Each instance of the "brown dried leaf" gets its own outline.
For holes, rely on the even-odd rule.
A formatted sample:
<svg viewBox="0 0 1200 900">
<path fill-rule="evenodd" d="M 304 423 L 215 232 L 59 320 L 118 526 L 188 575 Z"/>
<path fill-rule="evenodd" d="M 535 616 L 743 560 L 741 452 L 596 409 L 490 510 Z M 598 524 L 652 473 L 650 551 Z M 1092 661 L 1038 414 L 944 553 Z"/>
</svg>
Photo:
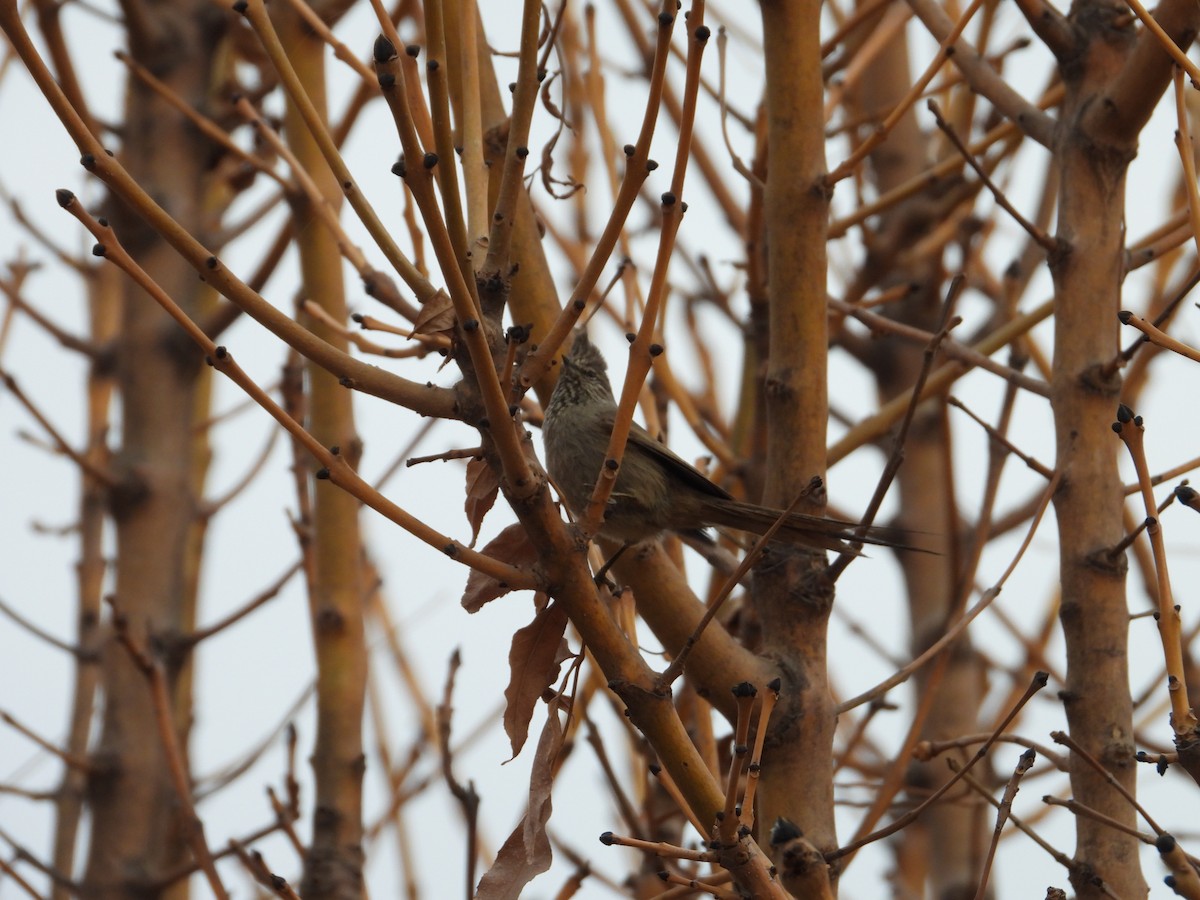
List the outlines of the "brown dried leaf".
<svg viewBox="0 0 1200 900">
<path fill-rule="evenodd" d="M 565 733 L 559 718 L 560 698 L 556 697 L 548 704 L 549 714 L 533 760 L 527 811 L 497 854 L 495 862 L 479 883 L 476 900 L 518 900 L 529 881 L 550 867 L 552 856 L 546 826 L 552 810 L 551 791 L 556 760 L 563 744 Z"/>
<path fill-rule="evenodd" d="M 476 458 L 467 463 L 465 512 L 473 531 L 469 547 L 474 548 L 483 519 L 493 506 L 498 494 L 499 478 L 495 471 L 485 460 Z"/>
<path fill-rule="evenodd" d="M 503 530 L 480 551 L 484 554 L 520 568 L 531 570 L 537 557 L 536 553 L 522 525 L 514 523 Z M 476 570 L 471 570 L 461 602 L 467 612 L 476 613 L 483 605 L 512 591 L 510 586 Z"/>
<path fill-rule="evenodd" d="M 552 175 L 554 160 L 553 154 L 558 138 L 561 133 L 561 128 L 547 143 L 543 148 L 540 168 L 543 186 L 552 197 L 560 200 L 567 199 L 585 186 L 569 176 L 565 180 L 557 178 Z M 562 185 L 567 189 L 563 191 L 556 190 L 555 185 Z"/>
<path fill-rule="evenodd" d="M 440 288 L 435 295 L 422 305 L 409 337 L 419 334 L 434 335 L 452 332 L 455 320 L 452 301 L 447 293 Z"/>
<path fill-rule="evenodd" d="M 557 680 L 562 660 L 560 653 L 568 618 L 559 604 L 553 603 L 538 611 L 530 624 L 514 633 L 509 655 L 510 681 L 505 691 L 506 705 L 503 724 L 510 741 L 513 759 L 519 754 L 527 738 L 529 725 L 538 701 L 549 686 Z"/>
<path fill-rule="evenodd" d="M 542 87 L 541 92 L 541 99 L 544 106 L 547 111 L 552 117 L 560 122 L 559 131 L 563 126 L 570 128 L 574 131 L 574 127 L 566 120 L 565 116 L 558 106 L 554 103 L 552 95 L 550 90 L 551 86 L 561 73 L 555 72 L 547 78 Z"/>
<path fill-rule="evenodd" d="M 543 185 L 554 199 L 565 200 L 584 187 L 568 174 L 566 180 L 553 177 L 554 149 L 565 128 L 575 131 L 574 127 L 566 119 L 562 112 L 553 101 L 549 88 L 559 73 L 555 73 L 543 84 L 541 97 L 544 107 L 559 124 L 554 134 L 543 147 L 540 167 Z M 562 185 L 568 189 L 562 192 L 556 191 L 555 185 Z"/>
</svg>

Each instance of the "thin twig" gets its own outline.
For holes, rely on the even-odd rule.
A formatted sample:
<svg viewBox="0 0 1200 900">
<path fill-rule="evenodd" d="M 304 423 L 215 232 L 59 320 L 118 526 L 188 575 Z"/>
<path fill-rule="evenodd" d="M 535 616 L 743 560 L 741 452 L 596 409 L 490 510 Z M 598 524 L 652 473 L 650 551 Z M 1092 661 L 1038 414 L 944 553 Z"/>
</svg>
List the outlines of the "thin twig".
<svg viewBox="0 0 1200 900">
<path fill-rule="evenodd" d="M 160 661 L 153 658 L 134 641 L 124 616 L 114 604 L 114 628 L 118 641 L 124 646 L 135 666 L 145 677 L 149 686 L 160 739 L 168 762 L 168 767 L 180 807 L 180 825 L 214 895 L 220 900 L 228 900 L 228 894 L 216 869 L 214 860 L 205 837 L 203 824 L 195 809 L 187 766 L 176 732 L 164 670 Z"/>
<path fill-rule="evenodd" d="M 281 429 L 271 428 L 257 458 L 251 464 L 242 477 L 229 487 L 223 495 L 203 502 L 197 514 L 197 520 L 203 522 L 210 521 L 226 506 L 233 501 L 246 489 L 252 485 L 270 458 L 273 449 L 281 433 Z"/>
<path fill-rule="evenodd" d="M 4 859 L 0 858 L 0 872 L 2 872 L 10 878 L 31 897 L 35 900 L 44 900 L 44 898 Z"/>
<path fill-rule="evenodd" d="M 77 897 L 82 895 L 81 885 L 45 863 L 0 827 L 0 839 L 11 846 L 17 858 L 30 864 L 51 880 L 53 884 L 65 890 L 69 894 Z"/>
<path fill-rule="evenodd" d="M 1192 234 L 1198 250 L 1200 248 L 1200 190 L 1197 185 L 1195 153 L 1196 149 L 1192 139 L 1187 113 L 1183 82 L 1183 69 L 1175 67 L 1173 81 L 1177 122 L 1177 127 L 1174 138 L 1183 169 L 1183 177 L 1180 183 L 1187 201 Z M 1186 59 L 1186 54 L 1176 48 L 1177 53 L 1181 54 Z M 1193 86 L 1200 88 L 1194 79 Z M 1174 42 L 1167 41 L 1174 48 Z"/>
<path fill-rule="evenodd" d="M 975 900 L 984 900 L 988 882 L 997 847 L 1006 821 L 1011 814 L 1012 802 L 1019 788 L 1020 781 L 1036 761 L 1036 753 L 1032 750 L 1026 750 L 1021 755 L 1012 775 L 1007 783 L 997 814 L 995 825 L 975 896 Z"/>
<path fill-rule="evenodd" d="M 239 841 L 232 839 L 228 842 L 231 848 L 246 869 L 257 882 L 271 890 L 276 896 L 291 900 L 300 900 L 299 896 L 284 878 L 271 872 L 260 852 L 256 850 L 250 851 Z"/>
<path fill-rule="evenodd" d="M 954 396 L 949 396 L 947 400 L 948 405 L 959 409 L 965 413 L 974 421 L 984 429 L 990 439 L 1021 460 L 1032 470 L 1046 479 L 1052 478 L 1055 470 L 1046 466 L 1033 457 L 1025 453 L 990 424 L 981 418 Z"/>
<path fill-rule="evenodd" d="M 1157 611 L 1156 617 L 1168 681 L 1168 695 L 1171 701 L 1171 724 L 1178 743 L 1191 741 L 1200 727 L 1200 723 L 1190 707 L 1183 650 L 1179 607 L 1174 602 L 1165 547 L 1153 494 L 1145 452 L 1143 419 L 1121 403 L 1113 428 L 1128 450 L 1138 476 L 1147 520 L 1146 531 L 1152 547 L 1156 580 L 1155 588 Z"/>
<path fill-rule="evenodd" d="M 96 655 L 94 651 L 85 651 L 82 647 L 65 642 L 50 634 L 24 617 L 8 604 L 0 599 L 0 611 L 18 625 L 35 637 L 54 647 L 70 654 L 80 661 L 95 661 Z"/>
<path fill-rule="evenodd" d="M 1142 332 L 1148 341 L 1156 345 L 1170 350 L 1195 362 L 1200 362 L 1200 351 L 1185 344 L 1173 338 L 1143 318 L 1127 310 L 1119 312 L 1119 318 L 1122 324 L 1133 327 Z"/>
<path fill-rule="evenodd" d="M 1057 241 L 1024 217 L 1011 203 L 1004 194 L 996 185 L 966 146 L 953 127 L 944 119 L 939 106 L 935 100 L 929 99 L 926 106 L 934 116 L 937 126 L 947 137 L 955 148 L 992 194 L 995 200 L 1033 239 L 1041 247 L 1049 254 L 1057 248 Z"/>
<path fill-rule="evenodd" d="M 1158 836 L 1165 832 L 1149 814 L 1132 793 L 1093 755 L 1066 732 L 1056 730 L 1050 733 L 1055 742 L 1067 747 L 1097 773 L 1137 811 Z"/>
<path fill-rule="evenodd" d="M 450 745 L 451 723 L 453 711 L 452 700 L 455 678 L 461 663 L 461 653 L 456 649 L 451 657 L 445 685 L 442 704 L 437 709 L 438 732 L 442 774 L 451 793 L 458 802 L 464 817 L 467 832 L 466 865 L 466 899 L 470 900 L 474 896 L 478 833 L 477 817 L 480 798 L 470 780 L 465 788 L 456 778 L 453 772 L 453 752 Z"/>
<path fill-rule="evenodd" d="M 1164 30 L 1151 13 L 1137 0 L 1126 0 L 1126 3 L 1150 33 L 1154 35 L 1161 47 L 1188 76 L 1191 81 L 1193 88 L 1200 89 L 1200 69 L 1189 59 L 1185 50 L 1180 48 Z"/>
<path fill-rule="evenodd" d="M 40 736 L 5 711 L 0 711 L 0 720 L 64 763 L 71 768 L 87 773 L 95 774 L 97 770 L 95 765 L 84 755 L 71 753 L 60 748 Z"/>
<path fill-rule="evenodd" d="M 963 768 L 946 781 L 923 802 L 888 825 L 845 846 L 826 854 L 826 860 L 831 863 L 838 859 L 852 855 L 863 846 L 898 832 L 920 816 L 923 812 L 935 803 L 961 779 L 963 775 L 987 755 L 988 750 L 1011 721 L 1017 716 L 1028 701 L 1047 684 L 1048 676 L 1043 672 L 1037 672 L 1023 695 L 1009 712 L 1001 724 L 976 752 Z"/>
<path fill-rule="evenodd" d="M 745 793 L 740 804 L 739 817 L 746 828 L 753 829 L 755 814 L 754 800 L 761 771 L 763 750 L 768 732 L 770 717 L 775 705 L 778 702 L 782 681 L 777 677 L 767 684 L 765 693 L 762 698 L 756 727 L 755 742 L 750 758 Z"/>
<path fill-rule="evenodd" d="M 230 627 L 277 596 L 290 579 L 302 569 L 302 562 L 297 561 L 272 584 L 250 601 L 224 618 L 204 628 L 195 630 L 181 641 L 186 647 L 192 647 Z"/>
<path fill-rule="evenodd" d="M 862 524 L 855 530 L 865 536 L 904 460 L 904 446 L 940 346 L 950 332 L 962 320 L 954 316 L 954 309 L 966 283 L 965 276 L 960 273 L 953 278 L 947 290 L 938 331 L 933 336 L 925 348 L 922 366 L 909 396 L 910 402 L 893 439 L 891 451 L 871 499 L 861 519 Z M 852 551 L 843 551 L 827 569 L 827 577 L 835 583 L 862 546 L 860 542 L 851 541 Z"/>
<path fill-rule="evenodd" d="M 95 465 L 84 455 L 75 450 L 26 395 L 13 377 L 5 371 L 0 370 L 0 379 L 8 390 L 50 436 L 56 448 L 78 466 L 80 470 L 108 488 L 117 488 L 118 482 L 112 473 Z"/>
<path fill-rule="evenodd" d="M 657 679 L 658 689 L 668 689 L 683 672 L 688 658 L 697 645 L 703 633 L 716 616 L 734 590 L 758 560 L 792 513 L 796 511 L 810 494 L 821 489 L 822 480 L 815 476 L 779 517 L 755 542 L 743 557 L 736 568 L 726 579 L 719 593 L 708 603 L 704 613 L 668 667 Z"/>
<path fill-rule="evenodd" d="M 441 534 L 376 491 L 349 465 L 341 454 L 324 446 L 250 378 L 224 346 L 217 346 L 161 287 L 127 252 L 108 223 L 97 220 L 87 212 L 74 194 L 61 189 L 57 194 L 60 205 L 83 224 L 99 240 L 94 252 L 110 261 L 128 275 L 175 320 L 204 352 L 206 361 L 250 396 L 288 432 L 321 466 L 316 477 L 331 481 L 370 507 L 453 559 L 473 567 L 513 587 L 524 586 L 532 587 L 535 583 L 530 573 L 473 550 Z M 220 262 L 211 256 L 212 270 L 220 267 Z"/>
<path fill-rule="evenodd" d="M 907 680 L 912 674 L 938 655 L 959 636 L 966 627 L 985 609 L 993 602 L 1029 546 L 1060 480 L 1057 471 L 1043 492 L 1032 523 L 1021 546 L 998 582 L 992 587 L 985 591 L 976 605 L 951 626 L 947 627 L 946 632 L 941 638 L 914 660 L 875 687 L 839 704 L 837 708 L 838 714 L 875 699 Z"/>
<path fill-rule="evenodd" d="M 828 182 L 832 185 L 853 173 L 864 159 L 880 144 L 886 139 L 890 131 L 903 117 L 924 92 L 929 83 L 955 52 L 951 49 L 982 4 L 982 0 L 972 0 L 957 21 L 939 41 L 939 49 L 920 77 L 916 79 L 905 95 L 889 113 L 887 117 L 865 141 L 828 176 Z"/>
</svg>

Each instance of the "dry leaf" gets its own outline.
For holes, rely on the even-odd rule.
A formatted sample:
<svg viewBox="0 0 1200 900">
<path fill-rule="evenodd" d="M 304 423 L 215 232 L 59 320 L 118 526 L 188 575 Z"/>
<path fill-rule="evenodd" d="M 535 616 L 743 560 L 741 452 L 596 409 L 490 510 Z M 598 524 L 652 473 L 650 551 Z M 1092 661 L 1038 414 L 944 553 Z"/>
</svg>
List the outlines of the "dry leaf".
<svg viewBox="0 0 1200 900">
<path fill-rule="evenodd" d="M 484 460 L 476 458 L 468 461 L 466 475 L 466 494 L 465 511 L 473 532 L 469 546 L 474 549 L 483 519 L 493 506 L 498 494 L 499 478 L 493 467 Z"/>
<path fill-rule="evenodd" d="M 452 301 L 446 291 L 439 289 L 432 298 L 422 304 L 419 313 L 409 337 L 419 334 L 433 335 L 453 332 L 455 319 Z"/>
<path fill-rule="evenodd" d="M 538 557 L 522 525 L 514 523 L 503 530 L 480 551 L 484 554 L 519 568 L 530 570 Z M 470 613 L 477 612 L 483 605 L 512 591 L 510 586 L 476 570 L 471 570 L 461 602 L 462 606 Z"/>
<path fill-rule="evenodd" d="M 570 128 L 574 131 L 574 127 L 566 119 L 562 111 L 554 102 L 550 89 L 552 85 L 561 73 L 556 71 L 546 79 L 541 88 L 541 99 L 545 108 L 550 115 L 560 123 L 558 130 L 561 131 L 563 126 Z"/>
<path fill-rule="evenodd" d="M 506 705 L 503 724 L 510 741 L 513 759 L 519 754 L 527 738 L 530 721 L 537 703 L 547 688 L 557 680 L 563 658 L 560 653 L 568 618 L 559 603 L 552 603 L 537 612 L 533 622 L 514 633 L 509 655 L 510 681 L 505 691 Z"/>
<path fill-rule="evenodd" d="M 527 811 L 498 852 L 494 864 L 480 881 L 475 900 L 518 900 L 529 881 L 550 867 L 552 856 L 546 826 L 552 810 L 551 795 L 555 762 L 563 744 L 565 733 L 559 718 L 560 698 L 556 697 L 548 705 L 549 714 L 533 760 Z"/>
<path fill-rule="evenodd" d="M 544 187 L 551 196 L 560 200 L 567 199 L 585 186 L 568 175 L 565 180 L 553 176 L 554 159 L 553 152 L 565 127 L 575 131 L 574 127 L 568 122 L 551 97 L 550 87 L 559 73 L 555 73 L 542 85 L 541 98 L 546 109 L 559 123 L 557 129 L 542 150 L 540 170 Z M 554 185 L 566 186 L 567 190 L 562 192 L 556 191 Z"/>
<path fill-rule="evenodd" d="M 555 133 L 543 148 L 540 168 L 543 186 L 552 197 L 559 200 L 567 199 L 584 187 L 582 183 L 569 176 L 564 180 L 553 176 L 553 154 L 558 138 L 561 133 L 561 129 Z M 566 190 L 560 191 L 555 189 L 555 185 L 565 186 Z"/>
</svg>

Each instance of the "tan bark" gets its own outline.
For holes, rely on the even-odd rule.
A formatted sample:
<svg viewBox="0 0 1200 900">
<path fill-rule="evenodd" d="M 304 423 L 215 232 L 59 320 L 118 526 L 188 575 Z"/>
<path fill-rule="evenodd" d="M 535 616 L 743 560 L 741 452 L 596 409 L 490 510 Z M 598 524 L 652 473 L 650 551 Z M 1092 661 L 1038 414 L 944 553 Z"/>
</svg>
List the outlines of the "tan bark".
<svg viewBox="0 0 1200 900">
<path fill-rule="evenodd" d="M 1107 147 L 1101 152 L 1079 133 L 1075 119 L 1089 88 L 1074 93 L 1064 112 L 1066 126 L 1058 155 L 1061 181 L 1058 238 L 1063 245 L 1051 262 L 1056 290 L 1053 402 L 1058 450 L 1056 464 L 1064 479 L 1055 500 L 1060 540 L 1061 619 L 1068 651 L 1064 704 L 1072 738 L 1103 763 L 1128 790 L 1135 790 L 1132 723 L 1127 650 L 1128 614 L 1125 593 L 1125 560 L 1106 553 L 1121 537 L 1122 484 L 1117 469 L 1118 444 L 1110 431 L 1120 390 L 1120 377 L 1104 374 L 1104 367 L 1118 352 L 1116 314 L 1120 306 L 1123 251 L 1124 178 L 1131 148 Z M 1101 897 L 1103 892 L 1087 878 L 1098 875 L 1118 897 L 1142 897 L 1148 892 L 1137 862 L 1138 842 L 1122 832 L 1084 817 L 1077 817 L 1076 863 L 1082 867 L 1071 879 L 1080 898 Z M 1080 802 L 1131 827 L 1137 823 L 1134 811 L 1092 768 L 1072 754 L 1072 794 Z"/>
<path fill-rule="evenodd" d="M 941 636 L 949 620 L 962 609 L 954 592 L 961 558 L 955 551 L 955 532 L 959 525 L 955 504 L 952 444 L 945 404 L 939 397 L 922 405 L 905 440 L 903 464 L 897 476 L 901 514 L 900 527 L 935 534 L 940 556 L 900 554 L 911 623 L 910 647 L 915 657 Z M 860 296 L 870 287 L 882 289 L 903 283 L 916 288 L 888 309 L 893 318 L 932 332 L 939 327 L 946 274 L 939 253 L 913 261 L 903 251 L 935 226 L 946 208 L 940 184 L 885 212 L 872 232 L 873 243 L 849 296 Z M 897 850 L 898 874 L 913 891 L 941 898 L 972 892 L 978 881 L 986 836 L 986 806 L 959 791 L 954 801 L 937 805 L 895 839 L 937 849 L 935 854 Z M 914 680 L 915 694 L 938 693 L 919 734 L 923 740 L 945 739 L 977 730 L 977 712 L 987 692 L 983 668 L 966 637 L 954 649 L 948 666 L 932 683 L 930 669 L 922 669 Z M 907 43 L 893 39 L 885 43 L 847 98 L 847 108 L 876 120 L 886 117 L 911 87 L 912 79 Z M 923 171 L 932 146 L 911 108 L 893 127 L 886 142 L 871 152 L 869 178 L 881 195 Z M 886 335 L 869 345 L 866 361 L 875 375 L 881 396 L 890 400 L 914 384 L 924 364 L 924 347 Z M 908 780 L 915 804 L 951 776 L 941 759 L 909 766 Z"/>
<path fill-rule="evenodd" d="M 769 308 L 769 356 L 766 362 L 767 468 L 763 502 L 782 507 L 790 505 L 814 476 L 824 476 L 827 409 L 826 239 L 829 205 L 825 160 L 819 37 L 813 24 L 820 19 L 820 3 L 761 2 L 766 73 L 767 169 L 763 217 L 767 254 L 767 284 Z M 762 653 L 779 668 L 784 678 L 780 707 L 772 718 L 763 764 L 758 821 L 767 830 L 781 817 L 800 827 L 808 841 L 824 853 L 837 844 L 833 815 L 832 747 L 835 725 L 826 662 L 826 632 L 833 587 L 822 579 L 823 556 L 780 549 L 758 566 L 755 576 L 754 605 L 763 629 Z M 824 495 L 809 498 L 802 511 L 821 513 Z M 791 870 L 784 870 L 785 887 L 791 885 Z"/>
<path fill-rule="evenodd" d="M 1101 6 L 1091 15 L 1073 17 L 1074 52 L 1061 60 L 1067 90 L 1054 149 L 1060 182 L 1057 249 L 1049 261 L 1057 295 L 1052 402 L 1056 422 L 1057 466 L 1063 480 L 1055 500 L 1060 542 L 1061 619 L 1068 652 L 1064 704 L 1072 737 L 1131 792 L 1136 788 L 1128 661 L 1128 610 L 1125 592 L 1125 560 L 1108 552 L 1122 536 L 1122 488 L 1111 426 L 1121 385 L 1110 364 L 1119 350 L 1117 317 L 1124 277 L 1125 174 L 1137 148 L 1137 135 L 1168 82 L 1170 61 L 1153 35 L 1108 27 L 1115 21 L 1124 22 L 1125 8 Z M 1144 896 L 1148 891 L 1137 862 L 1137 842 L 1114 828 L 1077 816 L 1076 866 L 1071 880 L 1080 898 L 1101 897 L 1106 890 L 1091 879 L 1101 878 L 1108 891 L 1124 897 Z M 1073 795 L 1079 802 L 1132 827 L 1136 823 L 1132 808 L 1105 784 L 1106 779 L 1072 753 L 1071 776 Z M 1197 11 L 1182 4 L 1163 4 L 1160 20 L 1173 39 L 1191 43 L 1197 24 Z"/>
<path fill-rule="evenodd" d="M 119 484 L 110 497 L 117 543 L 115 600 L 135 642 L 169 648 L 173 639 L 193 629 L 195 576 L 194 531 L 198 504 L 194 436 L 198 378 L 203 365 L 199 352 L 176 339 L 165 317 L 133 283 L 124 282 L 122 327 L 115 353 L 122 404 L 121 445 L 112 462 Z M 97 768 L 88 785 L 92 835 L 84 888 L 93 897 L 126 896 L 132 890 L 162 890 L 158 880 L 187 858 L 177 795 L 172 785 L 146 679 L 116 642 L 105 646 L 103 665 L 104 721 L 94 756 Z M 127 100 L 122 161 L 150 191 L 170 201 L 179 220 L 197 235 L 205 235 L 210 222 L 204 207 L 209 146 L 182 124 L 180 117 L 139 84 L 131 83 Z M 181 3 L 157 11 L 152 22 L 131 17 L 130 52 L 191 101 L 202 107 L 221 14 L 203 5 Z M 145 269 L 186 309 L 195 314 L 209 291 L 172 249 L 114 201 L 110 217 L 125 246 L 137 254 Z M 164 661 L 179 742 L 185 748 L 190 725 L 189 658 L 169 655 Z M 171 895 L 186 896 L 186 884 L 179 884 Z"/>
<path fill-rule="evenodd" d="M 318 479 L 313 491 L 312 570 L 309 601 L 317 668 L 315 744 L 311 760 L 315 779 L 312 841 L 306 857 L 301 893 L 313 899 L 363 897 L 362 786 L 365 763 L 362 734 L 367 671 L 364 629 L 365 601 L 358 501 L 326 480 Z M 305 299 L 318 303 L 333 321 L 342 322 L 348 318 L 340 254 L 333 234 L 320 223 L 308 197 L 292 198 Z M 321 366 L 310 363 L 306 368 L 310 387 L 309 430 L 325 447 L 336 447 L 354 469 L 361 458 L 361 443 L 355 428 L 351 392 Z M 321 117 L 327 121 L 325 47 L 288 7 L 276 7 L 271 11 L 292 66 Z M 300 164 L 315 178 L 324 200 L 337 209 L 343 193 L 294 105 L 289 102 L 285 123 L 286 137 Z M 342 351 L 347 350 L 348 339 L 318 322 L 308 322 L 310 329 Z"/>
<path fill-rule="evenodd" d="M 78 603 L 77 645 L 82 653 L 77 660 L 65 749 L 82 757 L 87 753 L 92 732 L 94 706 L 101 676 L 98 655 L 104 633 L 102 622 L 102 589 L 106 566 L 102 541 L 108 506 L 106 486 L 94 475 L 84 472 L 80 500 L 80 558 L 77 565 Z M 78 828 L 83 811 L 87 779 L 85 771 L 68 766 L 58 790 L 52 863 L 57 872 L 74 874 Z M 92 366 L 87 389 L 87 448 L 84 456 L 99 469 L 106 469 L 111 461 L 107 440 L 111 400 L 115 386 L 112 373 L 101 363 Z M 107 266 L 96 269 L 87 287 L 91 312 L 90 339 L 95 347 L 109 344 L 117 334 L 122 280 L 119 271 Z M 54 885 L 53 900 L 65 900 L 69 895 L 64 885 Z"/>
</svg>

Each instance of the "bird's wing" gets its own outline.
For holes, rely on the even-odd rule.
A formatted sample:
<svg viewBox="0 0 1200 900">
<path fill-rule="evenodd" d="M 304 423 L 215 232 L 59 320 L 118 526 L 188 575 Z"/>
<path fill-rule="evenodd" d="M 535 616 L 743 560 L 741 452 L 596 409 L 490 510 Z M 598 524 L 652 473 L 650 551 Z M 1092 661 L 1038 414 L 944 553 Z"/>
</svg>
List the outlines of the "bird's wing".
<svg viewBox="0 0 1200 900">
<path fill-rule="evenodd" d="M 639 449 L 656 462 L 669 474 L 676 477 L 695 489 L 710 496 L 722 499 L 733 499 L 729 493 L 711 481 L 697 469 L 673 452 L 667 446 L 656 440 L 641 426 L 634 422 L 631 426 L 628 443 Z M 611 434 L 615 419 L 615 410 L 605 416 L 605 429 Z"/>
</svg>

